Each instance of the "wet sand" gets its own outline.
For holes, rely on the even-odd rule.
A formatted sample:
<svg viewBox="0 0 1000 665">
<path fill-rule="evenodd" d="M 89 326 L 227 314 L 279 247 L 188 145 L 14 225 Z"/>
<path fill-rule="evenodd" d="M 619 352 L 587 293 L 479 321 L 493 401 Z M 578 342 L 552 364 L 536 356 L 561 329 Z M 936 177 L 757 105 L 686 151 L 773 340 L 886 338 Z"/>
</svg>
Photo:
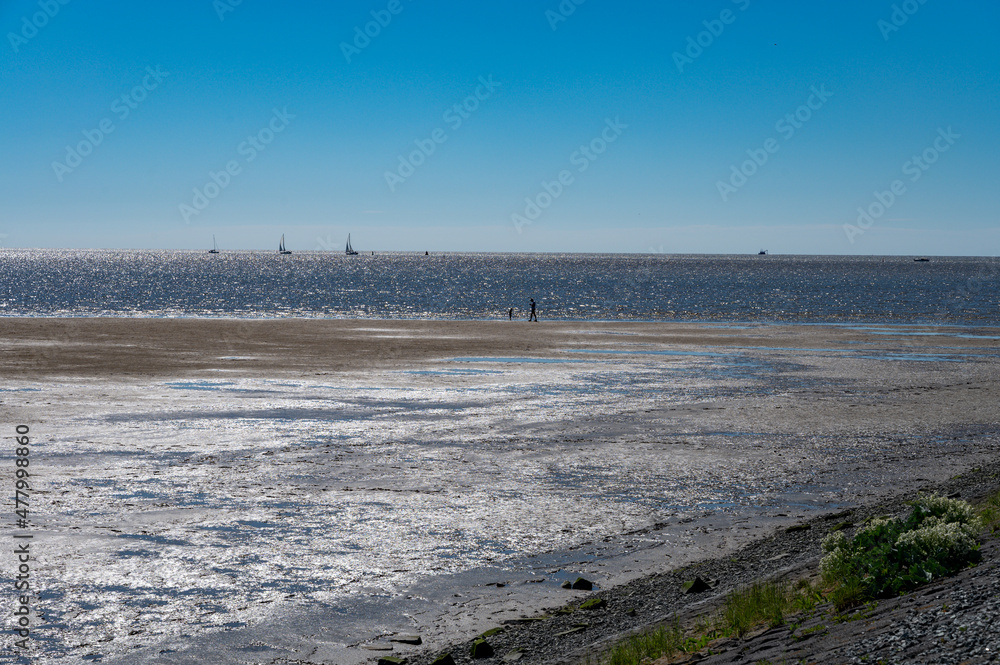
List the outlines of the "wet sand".
<svg viewBox="0 0 1000 665">
<path fill-rule="evenodd" d="M 361 647 L 400 631 L 421 633 L 426 648 L 452 643 L 507 620 L 567 602 L 560 580 L 583 573 L 605 588 L 731 550 L 802 518 L 881 500 L 936 483 L 995 458 L 1000 447 L 994 428 L 1000 422 L 998 329 L 882 326 L 727 326 L 680 323 L 577 323 L 273 320 L 0 319 L 0 414 L 7 423 L 24 422 L 52 441 L 47 462 L 49 485 L 39 490 L 39 517 L 52 544 L 49 583 L 67 597 L 90 583 L 83 563 L 65 564 L 63 554 L 81 546 L 119 563 L 122 536 L 144 544 L 139 563 L 123 571 L 115 592 L 129 598 L 127 575 L 146 575 L 203 525 L 232 530 L 233 520 L 167 496 L 127 488 L 152 482 L 138 466 L 195 477 L 234 493 L 253 487 L 233 512 L 271 504 L 270 485 L 296 484 L 303 506 L 332 511 L 368 493 L 403 502 L 385 512 L 412 511 L 411 530 L 444 529 L 452 518 L 465 533 L 446 542 L 469 542 L 468 550 L 444 559 L 406 560 L 410 531 L 383 533 L 406 572 L 393 577 L 392 560 L 350 559 L 351 565 L 385 566 L 385 582 L 363 581 L 325 597 L 306 584 L 267 598 L 245 590 L 243 602 L 209 610 L 218 620 L 170 615 L 179 630 L 161 630 L 137 607 L 124 626 L 103 627 L 98 613 L 77 626 L 53 607 L 39 656 L 78 658 L 102 654 L 107 662 L 197 662 L 210 652 L 217 662 L 365 662 L 377 653 Z M 131 507 L 121 512 L 102 507 L 92 477 L 105 459 L 127 458 L 129 446 L 147 454 L 141 464 L 129 462 L 105 477 Z M 337 466 L 297 445 L 296 441 L 350 439 L 352 458 L 336 443 Z M 185 572 L 192 579 L 227 569 L 225 583 L 240 584 L 239 562 L 209 562 Z M 279 419 L 286 433 L 269 431 L 242 457 L 230 451 Z M 343 393 L 362 390 L 371 396 L 346 408 Z M 418 399 L 419 405 L 386 411 L 382 403 Z M 401 462 L 416 450 L 422 455 L 414 467 Z M 497 502 L 497 511 L 475 512 L 485 502 Z M 254 522 L 262 524 L 282 515 L 274 511 Z M 418 649 L 395 644 L 396 656 Z M 238 549 L 223 538 L 212 547 Z M 58 635 L 70 632 L 73 644 L 63 644 Z M 444 561 L 456 567 L 431 572 Z"/>
<path fill-rule="evenodd" d="M 143 376 L 185 377 L 219 368 L 243 376 L 394 369 L 440 359 L 465 356 L 512 356 L 563 357 L 575 348 L 618 350 L 649 345 L 695 350 L 701 347 L 820 350 L 852 347 L 907 352 L 971 353 L 995 351 L 1000 344 L 1000 329 L 943 326 L 797 325 L 600 322 L 514 322 L 284 319 L 280 320 L 67 318 L 0 318 L 0 342 L 4 350 L 0 365 L 3 376 L 84 376 L 96 378 Z"/>
</svg>

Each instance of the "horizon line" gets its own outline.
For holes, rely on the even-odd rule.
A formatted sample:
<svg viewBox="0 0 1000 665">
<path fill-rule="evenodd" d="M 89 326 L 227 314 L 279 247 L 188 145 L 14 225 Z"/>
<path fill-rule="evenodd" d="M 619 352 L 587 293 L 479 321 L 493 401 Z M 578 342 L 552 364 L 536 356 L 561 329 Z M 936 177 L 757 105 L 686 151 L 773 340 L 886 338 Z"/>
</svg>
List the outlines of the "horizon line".
<svg viewBox="0 0 1000 665">
<path fill-rule="evenodd" d="M 497 251 L 475 250 L 429 250 L 366 249 L 359 251 L 358 256 L 368 256 L 382 254 L 412 254 L 425 255 L 427 251 L 432 256 L 467 254 L 500 255 L 552 255 L 615 256 L 712 257 L 782 257 L 883 258 L 914 257 L 927 258 L 965 258 L 998 259 L 999 255 L 943 254 L 938 255 L 910 253 L 888 254 L 873 254 L 773 253 L 769 251 L 764 256 L 758 252 L 736 253 L 688 252 L 599 252 L 577 251 Z M 211 254 L 209 250 L 198 248 L 100 247 L 9 247 L 0 245 L 0 251 L 100 251 L 111 252 L 115 251 L 144 252 L 182 252 Z M 236 249 L 218 249 L 217 254 L 236 253 L 252 253 L 279 254 L 278 250 L 270 248 L 240 248 Z M 316 254 L 346 256 L 342 250 L 324 249 L 293 250 L 292 254 Z"/>
</svg>

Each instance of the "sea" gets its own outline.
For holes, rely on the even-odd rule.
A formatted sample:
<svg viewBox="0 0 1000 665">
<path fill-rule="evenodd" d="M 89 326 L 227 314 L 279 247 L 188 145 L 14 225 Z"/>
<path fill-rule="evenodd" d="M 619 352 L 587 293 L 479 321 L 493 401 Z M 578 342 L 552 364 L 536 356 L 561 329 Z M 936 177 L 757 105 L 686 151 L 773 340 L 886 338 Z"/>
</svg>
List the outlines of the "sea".
<svg viewBox="0 0 1000 665">
<path fill-rule="evenodd" d="M 506 317 L 510 308 L 523 318 L 533 297 L 544 320 L 663 320 L 825 323 L 847 322 L 973 325 L 994 325 L 1000 320 L 1000 258 L 972 257 L 601 254 L 378 253 L 349 256 L 332 252 L 303 252 L 285 256 L 272 252 L 235 251 L 212 254 L 200 251 L 49 250 L 0 249 L 0 316 L 230 317 L 267 318 L 287 317 L 486 320 Z"/>
</svg>

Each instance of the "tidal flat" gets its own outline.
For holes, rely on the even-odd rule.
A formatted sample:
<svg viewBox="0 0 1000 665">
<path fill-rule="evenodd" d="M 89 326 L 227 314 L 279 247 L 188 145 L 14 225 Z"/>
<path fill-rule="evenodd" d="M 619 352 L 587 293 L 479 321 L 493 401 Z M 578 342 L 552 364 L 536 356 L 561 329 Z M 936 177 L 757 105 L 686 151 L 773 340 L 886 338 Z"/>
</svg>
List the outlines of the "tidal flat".
<svg viewBox="0 0 1000 665">
<path fill-rule="evenodd" d="M 501 623 L 562 605 L 573 596 L 559 585 L 582 574 L 604 589 L 724 553 L 799 521 L 911 492 L 997 459 L 999 329 L 969 327 L 580 322 L 166 319 L 36 319 L 0 319 L 0 411 L 10 430 L 23 423 L 33 434 L 31 530 L 36 545 L 33 662 L 182 663 L 310 662 L 365 663 L 390 646 L 395 656 L 460 641 Z M 399 634 L 420 634 L 421 647 L 389 641 Z M 12 512 L 3 516 L 5 531 L 15 530 Z"/>
</svg>

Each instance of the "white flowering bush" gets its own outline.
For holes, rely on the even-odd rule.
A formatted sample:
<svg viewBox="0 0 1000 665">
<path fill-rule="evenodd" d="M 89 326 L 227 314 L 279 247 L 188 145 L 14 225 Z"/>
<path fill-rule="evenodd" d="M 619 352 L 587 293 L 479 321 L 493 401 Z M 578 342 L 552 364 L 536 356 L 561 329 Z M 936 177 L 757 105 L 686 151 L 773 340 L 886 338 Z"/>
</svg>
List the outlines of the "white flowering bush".
<svg viewBox="0 0 1000 665">
<path fill-rule="evenodd" d="M 941 560 L 966 560 L 979 548 L 976 533 L 970 525 L 953 522 L 946 522 L 931 518 L 934 523 L 924 525 L 917 529 L 901 533 L 895 543 L 898 549 L 910 552 L 914 558 L 921 558 Z"/>
<path fill-rule="evenodd" d="M 849 542 L 846 536 L 843 532 L 838 530 L 827 535 L 821 543 L 822 552 L 826 555 L 820 560 L 820 572 L 824 578 L 835 578 L 844 567 L 846 562 Z"/>
<path fill-rule="evenodd" d="M 950 575 L 980 558 L 977 534 L 981 526 L 972 507 L 967 502 L 935 496 L 921 496 L 915 503 L 906 521 L 889 518 L 875 518 L 859 529 L 851 540 L 840 531 L 829 534 L 822 542 L 823 557 L 819 566 L 824 580 L 840 589 L 850 589 L 851 603 L 868 598 L 893 596 L 936 578 Z"/>
<path fill-rule="evenodd" d="M 922 495 L 914 504 L 914 508 L 921 510 L 924 514 L 924 521 L 928 518 L 936 518 L 942 522 L 975 526 L 977 522 L 975 510 L 969 503 L 961 500 L 931 495 Z"/>
<path fill-rule="evenodd" d="M 895 520 L 888 517 L 875 517 L 868 521 L 861 529 L 861 531 L 878 531 L 882 526 L 894 524 Z"/>
<path fill-rule="evenodd" d="M 822 551 L 825 553 L 831 553 L 847 545 L 848 540 L 843 531 L 839 530 L 826 535 L 821 544 Z"/>
</svg>

